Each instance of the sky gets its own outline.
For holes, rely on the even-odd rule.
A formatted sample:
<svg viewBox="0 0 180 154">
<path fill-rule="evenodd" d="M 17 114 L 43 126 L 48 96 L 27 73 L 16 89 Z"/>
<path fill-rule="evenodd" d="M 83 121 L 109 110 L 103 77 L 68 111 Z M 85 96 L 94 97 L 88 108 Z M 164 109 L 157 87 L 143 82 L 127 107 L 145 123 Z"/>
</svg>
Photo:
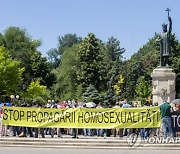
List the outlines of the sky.
<svg viewBox="0 0 180 154">
<path fill-rule="evenodd" d="M 62 36 L 68 33 L 75 33 L 77 36 L 86 37 L 89 32 L 95 33 L 96 37 L 105 42 L 112 36 L 116 38 L 120 41 L 120 46 L 126 49 L 126 50 L 123 56 L 127 59 L 131 57 L 140 48 L 147 43 L 149 39 L 153 37 L 155 33 L 160 33 L 162 30 L 162 23 L 168 23 L 167 12 L 165 11 L 168 6 L 171 10 L 170 14 L 173 24 L 172 32 L 176 34 L 177 38 L 180 39 L 180 8 L 180 0 L 0 0 L 0 32 L 3 33 L 10 26 L 15 26 L 26 29 L 29 34 L 33 39 L 42 41 L 42 46 L 37 50 L 41 51 L 42 55 L 46 56 L 49 49 L 57 47 L 58 41 L 58 36 Z"/>
</svg>

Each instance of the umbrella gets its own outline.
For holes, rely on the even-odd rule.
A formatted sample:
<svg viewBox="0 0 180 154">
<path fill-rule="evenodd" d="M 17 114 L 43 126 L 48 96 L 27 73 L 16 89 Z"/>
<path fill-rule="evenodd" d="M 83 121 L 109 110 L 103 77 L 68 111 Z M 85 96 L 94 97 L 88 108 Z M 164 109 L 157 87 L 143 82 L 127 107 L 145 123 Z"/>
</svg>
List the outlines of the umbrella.
<svg viewBox="0 0 180 154">
<path fill-rule="evenodd" d="M 96 104 L 92 102 L 87 102 L 89 103 L 85 103 L 87 108 L 91 108 L 96 106 Z"/>
<path fill-rule="evenodd" d="M 174 104 L 180 105 L 180 98 L 178 99 L 176 99 L 171 102 Z"/>
</svg>

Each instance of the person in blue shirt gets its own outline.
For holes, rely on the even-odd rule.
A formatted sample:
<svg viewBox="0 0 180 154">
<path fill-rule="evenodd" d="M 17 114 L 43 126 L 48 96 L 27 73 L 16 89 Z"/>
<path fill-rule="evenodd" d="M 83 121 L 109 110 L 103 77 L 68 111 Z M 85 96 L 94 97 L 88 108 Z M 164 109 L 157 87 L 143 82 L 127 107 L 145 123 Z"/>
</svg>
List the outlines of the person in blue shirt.
<svg viewBox="0 0 180 154">
<path fill-rule="evenodd" d="M 130 108 L 133 107 L 129 104 L 127 99 L 125 99 L 123 103 L 122 108 Z"/>
</svg>

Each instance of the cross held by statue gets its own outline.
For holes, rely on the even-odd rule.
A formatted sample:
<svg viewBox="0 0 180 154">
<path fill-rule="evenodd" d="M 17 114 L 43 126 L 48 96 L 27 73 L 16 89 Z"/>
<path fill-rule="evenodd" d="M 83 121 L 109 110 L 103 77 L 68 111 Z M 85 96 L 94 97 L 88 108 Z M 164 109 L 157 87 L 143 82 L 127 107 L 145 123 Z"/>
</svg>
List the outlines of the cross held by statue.
<svg viewBox="0 0 180 154">
<path fill-rule="evenodd" d="M 168 18 L 169 16 L 169 12 L 171 11 L 168 7 L 166 10 L 168 13 Z"/>
</svg>

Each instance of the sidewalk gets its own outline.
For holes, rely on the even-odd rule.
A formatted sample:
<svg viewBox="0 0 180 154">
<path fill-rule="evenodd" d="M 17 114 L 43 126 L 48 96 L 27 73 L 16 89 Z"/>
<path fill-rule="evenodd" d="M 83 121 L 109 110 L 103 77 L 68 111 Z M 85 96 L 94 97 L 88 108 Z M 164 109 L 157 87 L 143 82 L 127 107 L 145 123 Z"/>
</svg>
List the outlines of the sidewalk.
<svg viewBox="0 0 180 154">
<path fill-rule="evenodd" d="M 42 148 L 40 147 L 47 148 L 74 148 L 93 149 L 142 149 L 170 149 L 175 150 L 179 149 L 180 151 L 180 142 L 176 143 L 177 144 L 172 143 L 168 144 L 157 144 L 159 143 L 153 144 L 145 144 L 142 140 L 140 144 L 138 139 L 134 146 L 130 147 L 126 138 L 126 137 L 120 139 L 115 137 L 108 137 L 105 139 L 102 137 L 92 136 L 94 137 L 85 137 L 81 135 L 80 134 L 78 139 L 71 138 L 73 137 L 69 135 L 63 135 L 63 138 L 59 138 L 55 136 L 54 138 L 50 138 L 52 137 L 50 135 L 46 135 L 46 138 L 42 138 L 18 137 L 4 137 L 0 138 L 0 146 L 7 147 L 25 147 Z"/>
</svg>

